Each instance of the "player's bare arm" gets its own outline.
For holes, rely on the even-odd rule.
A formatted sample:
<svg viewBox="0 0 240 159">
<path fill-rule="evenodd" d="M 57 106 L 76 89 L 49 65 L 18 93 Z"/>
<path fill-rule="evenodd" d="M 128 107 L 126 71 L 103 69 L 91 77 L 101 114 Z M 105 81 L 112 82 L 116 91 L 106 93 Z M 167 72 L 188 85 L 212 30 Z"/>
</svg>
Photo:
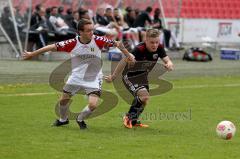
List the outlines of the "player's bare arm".
<svg viewBox="0 0 240 159">
<path fill-rule="evenodd" d="M 174 66 L 171 60 L 167 55 L 166 57 L 165 57 L 162 59 L 164 63 L 164 65 L 168 71 L 172 71 Z"/>
<path fill-rule="evenodd" d="M 22 54 L 23 59 L 26 60 L 38 55 L 49 51 L 56 51 L 57 49 L 55 44 L 50 44 L 52 45 L 48 45 L 39 49 L 35 51 L 31 52 L 24 51 Z"/>
<path fill-rule="evenodd" d="M 127 58 L 123 58 L 118 64 L 115 69 L 111 75 L 105 76 L 105 80 L 110 83 L 111 82 L 116 79 L 116 78 L 120 73 L 121 75 L 121 73 L 127 64 Z"/>
<path fill-rule="evenodd" d="M 122 53 L 126 56 L 129 61 L 134 62 L 135 62 L 135 56 L 130 53 L 129 52 L 124 46 L 122 42 L 118 41 L 117 42 L 116 40 L 114 45 L 118 48 L 119 48 Z"/>
</svg>

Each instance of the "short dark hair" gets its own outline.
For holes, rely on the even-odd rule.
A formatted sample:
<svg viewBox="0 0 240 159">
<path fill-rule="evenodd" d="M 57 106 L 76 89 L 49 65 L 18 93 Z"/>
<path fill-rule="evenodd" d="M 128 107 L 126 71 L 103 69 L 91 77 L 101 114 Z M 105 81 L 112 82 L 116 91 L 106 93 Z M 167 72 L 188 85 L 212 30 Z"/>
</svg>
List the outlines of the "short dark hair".
<svg viewBox="0 0 240 159">
<path fill-rule="evenodd" d="M 55 6 L 51 7 L 51 11 L 55 10 L 53 9 L 58 9 L 56 8 L 58 7 Z"/>
<path fill-rule="evenodd" d="M 105 12 L 106 11 L 107 12 L 108 11 L 112 11 L 112 8 L 106 8 Z"/>
<path fill-rule="evenodd" d="M 127 6 L 125 10 L 128 12 L 131 12 L 133 10 L 131 6 L 128 6 L 128 8 Z"/>
<path fill-rule="evenodd" d="M 64 8 L 65 7 L 61 6 L 59 7 L 58 8 L 58 13 L 60 13 L 64 12 Z"/>
<path fill-rule="evenodd" d="M 89 24 L 93 24 L 91 20 L 85 19 L 83 18 L 79 20 L 77 27 L 78 31 L 84 31 L 84 26 Z"/>
<path fill-rule="evenodd" d="M 83 18 L 84 20 L 83 16 L 86 14 L 88 14 L 88 11 L 86 10 L 83 11 L 79 13 L 79 18 L 82 19 Z M 85 19 L 86 19 L 86 18 L 85 17 Z"/>
<path fill-rule="evenodd" d="M 46 11 L 45 9 L 46 14 L 50 14 L 51 12 L 51 8 L 49 6 L 47 9 L 46 7 Z"/>
<path fill-rule="evenodd" d="M 72 8 L 68 8 L 66 12 L 68 14 L 73 14 L 73 12 Z"/>
<path fill-rule="evenodd" d="M 160 14 L 161 12 L 162 11 L 158 8 L 155 8 L 154 13 L 155 14 Z"/>
<path fill-rule="evenodd" d="M 152 12 L 152 7 L 148 6 L 146 9 L 146 13 L 147 11 L 148 13 Z"/>
<path fill-rule="evenodd" d="M 6 7 L 3 8 L 5 9 L 3 9 L 5 13 L 10 13 L 10 9 L 7 5 Z"/>
<path fill-rule="evenodd" d="M 42 6 L 42 4 L 37 4 L 35 7 L 36 12 L 37 11 L 41 11 L 40 10 Z"/>
</svg>

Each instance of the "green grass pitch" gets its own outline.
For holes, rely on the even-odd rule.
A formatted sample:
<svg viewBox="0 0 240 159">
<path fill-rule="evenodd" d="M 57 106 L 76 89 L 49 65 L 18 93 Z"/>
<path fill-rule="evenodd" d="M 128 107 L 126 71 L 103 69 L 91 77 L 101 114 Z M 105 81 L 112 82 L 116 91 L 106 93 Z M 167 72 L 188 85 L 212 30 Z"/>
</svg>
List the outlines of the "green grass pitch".
<svg viewBox="0 0 240 159">
<path fill-rule="evenodd" d="M 75 121 L 70 121 L 69 125 L 57 128 L 50 125 L 56 118 L 54 107 L 60 95 L 47 84 L 49 74 L 60 62 L 28 62 L 0 61 L 0 67 L 0 157 L 6 159 L 27 159 L 33 158 L 37 159 L 48 158 L 54 159 L 61 158 L 74 159 L 78 158 L 85 159 L 93 159 L 106 158 L 119 159 L 125 158 L 188 159 L 234 159 L 240 156 L 239 150 L 240 146 L 239 124 L 240 110 L 240 73 L 239 69 L 240 63 L 237 61 L 214 61 L 211 63 L 189 63 L 175 60 L 176 70 L 170 73 L 166 74 L 165 79 L 168 79 L 173 84 L 174 88 L 168 93 L 152 97 L 142 117 L 145 123 L 150 124 L 149 128 L 141 128 L 127 129 L 123 127 L 122 122 L 121 115 L 128 110 L 129 106 L 120 98 L 117 106 L 113 110 L 95 118 L 87 120 L 89 126 L 88 130 L 80 131 Z M 223 120 L 230 120 L 236 125 L 237 129 L 236 134 L 232 140 L 228 141 L 220 139 L 216 136 L 215 130 L 217 123 Z M 73 102 L 71 106 L 71 111 L 78 112 L 85 106 L 86 102 L 85 97 L 78 95 L 73 98 Z M 102 88 L 116 93 L 111 84 L 104 83 Z M 178 114 L 183 114 L 183 116 L 175 116 Z M 13 69 L 10 65 L 16 66 Z"/>
</svg>

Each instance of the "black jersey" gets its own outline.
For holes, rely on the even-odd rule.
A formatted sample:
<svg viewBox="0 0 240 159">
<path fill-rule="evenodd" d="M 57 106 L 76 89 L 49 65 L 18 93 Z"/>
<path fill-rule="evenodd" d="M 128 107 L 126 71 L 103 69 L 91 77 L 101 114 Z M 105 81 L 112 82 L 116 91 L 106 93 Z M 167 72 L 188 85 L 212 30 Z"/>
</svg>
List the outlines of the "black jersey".
<svg viewBox="0 0 240 159">
<path fill-rule="evenodd" d="M 148 74 L 153 68 L 157 62 L 157 61 L 160 57 L 161 59 L 167 56 L 167 55 L 162 45 L 160 43 L 156 52 L 149 52 L 146 47 L 146 45 L 145 43 L 141 43 L 137 45 L 132 52 L 132 53 L 135 57 L 136 63 L 131 67 L 130 68 L 127 66 L 124 68 L 123 75 L 128 75 L 126 76 L 130 77 L 138 75 L 148 75 Z"/>
</svg>

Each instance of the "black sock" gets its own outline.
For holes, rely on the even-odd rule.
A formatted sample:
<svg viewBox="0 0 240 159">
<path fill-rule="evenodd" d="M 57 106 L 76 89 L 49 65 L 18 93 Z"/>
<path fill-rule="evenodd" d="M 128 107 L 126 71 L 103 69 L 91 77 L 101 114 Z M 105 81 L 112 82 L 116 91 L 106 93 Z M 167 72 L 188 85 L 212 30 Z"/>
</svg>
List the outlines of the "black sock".
<svg viewBox="0 0 240 159">
<path fill-rule="evenodd" d="M 129 110 L 128 115 L 129 119 L 132 120 L 132 125 L 135 125 L 137 122 L 137 120 L 142 112 L 143 112 L 144 108 L 143 104 L 142 103 L 138 97 L 135 97 Z"/>
</svg>

